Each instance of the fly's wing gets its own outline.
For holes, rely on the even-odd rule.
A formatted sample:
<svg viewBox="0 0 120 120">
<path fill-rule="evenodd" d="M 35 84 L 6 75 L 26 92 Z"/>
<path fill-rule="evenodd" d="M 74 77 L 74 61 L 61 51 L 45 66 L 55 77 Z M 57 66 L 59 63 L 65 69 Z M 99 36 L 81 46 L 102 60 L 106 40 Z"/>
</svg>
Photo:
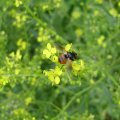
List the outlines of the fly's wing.
<svg viewBox="0 0 120 120">
<path fill-rule="evenodd" d="M 72 70 L 72 61 L 69 59 L 68 58 L 66 65 L 68 73 L 69 72 L 73 71 Z"/>
<path fill-rule="evenodd" d="M 66 52 L 64 47 L 62 47 L 62 45 L 58 43 L 55 43 L 55 46 L 57 50 L 61 53 L 68 53 Z"/>
</svg>

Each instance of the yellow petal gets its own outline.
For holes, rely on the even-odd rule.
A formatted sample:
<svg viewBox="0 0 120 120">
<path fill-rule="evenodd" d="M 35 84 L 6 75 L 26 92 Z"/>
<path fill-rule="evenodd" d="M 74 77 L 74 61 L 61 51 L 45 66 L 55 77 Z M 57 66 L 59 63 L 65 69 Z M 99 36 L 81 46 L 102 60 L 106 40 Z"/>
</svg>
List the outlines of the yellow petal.
<svg viewBox="0 0 120 120">
<path fill-rule="evenodd" d="M 48 50 L 44 49 L 46 50 L 43 50 L 43 54 L 46 55 L 47 59 L 48 58 L 52 55 L 51 54 Z"/>
<path fill-rule="evenodd" d="M 49 75 L 48 78 L 52 83 L 54 80 L 54 76 L 53 75 Z"/>
<path fill-rule="evenodd" d="M 99 45 L 102 45 L 105 39 L 105 36 L 101 35 L 97 40 Z"/>
<path fill-rule="evenodd" d="M 43 54 L 47 54 L 49 51 L 45 49 L 44 51 L 43 49 Z"/>
<path fill-rule="evenodd" d="M 51 54 L 46 54 L 46 57 L 49 58 L 50 58 Z"/>
<path fill-rule="evenodd" d="M 74 9 L 74 11 L 72 13 L 72 19 L 76 19 L 80 18 L 81 14 L 80 10 L 78 9 L 80 8 L 78 8 Z"/>
<path fill-rule="evenodd" d="M 51 51 L 52 54 L 55 54 L 56 52 L 56 48 L 52 48 Z"/>
<path fill-rule="evenodd" d="M 13 53 L 12 51 L 10 54 L 11 57 L 14 57 L 15 55 L 14 51 Z"/>
<path fill-rule="evenodd" d="M 38 42 L 41 42 L 42 40 L 41 36 L 40 38 L 39 36 L 37 39 Z"/>
<path fill-rule="evenodd" d="M 79 71 L 80 69 L 80 64 L 78 64 L 74 62 L 72 65 L 73 70 Z"/>
<path fill-rule="evenodd" d="M 68 44 L 65 46 L 65 50 L 68 51 L 69 51 L 72 45 L 73 44 Z"/>
<path fill-rule="evenodd" d="M 48 73 L 45 69 L 43 72 L 45 75 L 46 76 L 48 76 Z"/>
<path fill-rule="evenodd" d="M 57 75 L 57 77 L 55 77 L 55 82 L 54 80 L 55 84 L 59 85 L 58 84 L 60 83 L 60 79 Z"/>
<path fill-rule="evenodd" d="M 16 60 L 20 60 L 22 57 L 21 52 L 20 54 L 20 50 L 17 50 L 16 55 Z"/>
<path fill-rule="evenodd" d="M 55 55 L 54 55 L 51 60 L 54 62 L 58 62 L 58 57 Z"/>
<path fill-rule="evenodd" d="M 50 51 L 51 49 L 51 44 L 49 43 L 48 42 L 47 47 Z"/>
<path fill-rule="evenodd" d="M 28 105 L 32 102 L 32 98 L 30 97 L 29 97 L 25 99 L 25 104 Z"/>
<path fill-rule="evenodd" d="M 82 61 L 81 59 L 80 64 L 81 69 L 84 69 L 85 68 L 85 64 L 83 60 Z"/>
<path fill-rule="evenodd" d="M 15 69 L 15 73 L 17 76 L 20 72 L 20 70 L 19 69 Z"/>
<path fill-rule="evenodd" d="M 57 66 L 55 69 L 55 74 L 59 76 L 62 74 L 62 70 Z"/>
</svg>

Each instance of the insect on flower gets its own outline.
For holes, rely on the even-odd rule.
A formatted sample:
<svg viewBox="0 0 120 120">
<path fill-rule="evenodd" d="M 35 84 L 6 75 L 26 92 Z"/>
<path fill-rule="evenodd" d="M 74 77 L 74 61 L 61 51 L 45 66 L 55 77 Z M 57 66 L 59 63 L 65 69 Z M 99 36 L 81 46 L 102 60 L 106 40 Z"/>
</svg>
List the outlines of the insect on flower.
<svg viewBox="0 0 120 120">
<path fill-rule="evenodd" d="M 73 52 L 66 52 L 62 54 L 61 54 L 58 59 L 59 63 L 61 64 L 65 64 L 69 61 L 73 61 L 77 59 L 77 53 Z"/>
<path fill-rule="evenodd" d="M 72 45 L 73 44 L 69 44 L 65 46 L 65 48 L 60 47 L 58 48 L 62 49 L 63 53 L 59 55 L 61 56 L 58 57 L 58 62 L 61 64 L 67 64 L 68 68 L 72 68 L 72 61 L 76 60 L 78 58 L 77 53 L 73 51 L 69 51 Z"/>
</svg>

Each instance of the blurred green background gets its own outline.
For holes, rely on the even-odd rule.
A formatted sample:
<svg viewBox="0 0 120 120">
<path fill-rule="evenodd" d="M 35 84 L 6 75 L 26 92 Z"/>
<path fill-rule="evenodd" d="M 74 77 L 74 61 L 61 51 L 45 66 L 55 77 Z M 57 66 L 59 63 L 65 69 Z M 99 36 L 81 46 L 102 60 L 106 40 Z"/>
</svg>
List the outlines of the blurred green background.
<svg viewBox="0 0 120 120">
<path fill-rule="evenodd" d="M 120 120 L 120 1 L 118 0 L 10 0 L 0 0 L 0 120 Z M 72 43 L 73 48 L 77 52 L 79 59 L 84 61 L 85 65 L 85 70 L 81 72 L 75 77 L 72 72 L 70 77 L 64 70 L 64 75 L 60 77 L 61 80 L 59 85 L 52 85 L 50 81 L 43 73 L 44 70 L 52 69 L 56 66 L 63 66 L 58 63 L 55 63 L 48 59 L 44 58 L 43 54 L 43 50 L 46 49 L 47 43 L 55 44 L 60 44 L 64 47 L 67 43 Z"/>
</svg>

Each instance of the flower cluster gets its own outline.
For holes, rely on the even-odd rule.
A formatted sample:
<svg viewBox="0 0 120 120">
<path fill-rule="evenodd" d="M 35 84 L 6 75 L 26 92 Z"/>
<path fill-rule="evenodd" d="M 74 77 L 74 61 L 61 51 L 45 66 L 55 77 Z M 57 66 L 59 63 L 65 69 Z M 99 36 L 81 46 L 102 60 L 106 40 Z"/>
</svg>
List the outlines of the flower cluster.
<svg viewBox="0 0 120 120">
<path fill-rule="evenodd" d="M 18 7 L 23 4 L 22 0 L 16 0 L 15 2 L 15 6 Z"/>
<path fill-rule="evenodd" d="M 85 64 L 83 60 L 78 60 L 80 61 L 75 61 L 72 63 L 73 73 L 76 77 L 81 71 L 83 71 L 85 68 Z"/>
<path fill-rule="evenodd" d="M 17 46 L 18 46 L 20 50 L 25 50 L 27 45 L 27 43 L 21 39 L 20 38 L 17 42 Z"/>
<path fill-rule="evenodd" d="M 45 70 L 44 72 L 45 76 L 49 77 L 48 78 L 52 83 L 52 85 L 59 84 L 60 82 L 60 77 L 62 74 L 62 70 L 57 66 L 54 68 L 56 69 L 52 69 L 48 71 Z"/>
<path fill-rule="evenodd" d="M 43 72 L 48 78 L 52 83 L 53 85 L 55 84 L 59 84 L 60 82 L 60 76 L 65 74 L 62 74 L 65 70 L 67 66 L 67 65 L 64 66 L 60 68 L 59 66 L 63 66 L 60 64 L 58 65 L 57 63 L 57 67 L 56 65 L 55 69 L 51 69 L 48 71 L 44 70 L 44 72 Z M 54 54 L 56 54 L 56 48 L 52 47 L 50 43 L 48 43 L 47 46 L 47 48 L 43 50 L 43 54 L 44 54 L 46 58 L 48 58 L 54 62 L 57 62 L 58 64 L 58 57 Z M 85 64 L 83 60 L 77 60 L 72 62 L 72 66 L 70 67 L 72 67 L 73 75 L 78 76 L 82 73 L 81 72 L 85 69 Z M 67 44 L 64 49 L 69 52 L 69 51 L 73 51 L 71 50 L 72 48 L 72 44 L 70 43 L 71 44 Z M 51 59 L 55 58 L 54 59 L 54 60 Z"/>
<path fill-rule="evenodd" d="M 44 53 L 45 57 L 50 59 L 51 61 L 56 62 L 58 61 L 58 57 L 54 54 L 56 54 L 56 48 L 51 46 L 51 44 L 49 42 L 47 45 L 47 48 L 43 50 L 43 55 Z"/>
<path fill-rule="evenodd" d="M 7 67 L 7 70 L 5 71 L 9 72 L 9 74 L 13 72 L 14 72 L 15 75 L 18 75 L 20 72 L 20 70 L 18 66 L 19 66 L 18 62 L 19 64 L 19 60 L 20 62 L 22 57 L 20 50 L 17 50 L 16 53 L 12 52 L 10 53 L 8 57 L 6 57 L 5 63 Z"/>
<path fill-rule="evenodd" d="M 49 40 L 50 36 L 48 30 L 42 27 L 40 27 L 38 31 L 38 34 L 37 41 L 40 42 Z"/>
<path fill-rule="evenodd" d="M 16 61 L 17 61 L 21 60 L 22 56 L 20 50 L 17 50 L 16 53 L 12 52 L 11 52 L 9 56 Z"/>
<path fill-rule="evenodd" d="M 68 51 L 71 49 L 72 45 L 72 43 L 71 44 L 67 44 L 65 47 L 65 50 Z"/>
<path fill-rule="evenodd" d="M 43 11 L 50 11 L 54 9 L 60 8 L 62 4 L 62 0 L 53 0 L 51 1 L 41 2 L 41 5 L 40 5 Z"/>
<path fill-rule="evenodd" d="M 15 19 L 15 22 L 14 20 L 13 25 L 19 28 L 21 28 L 25 23 L 27 19 L 27 15 L 26 17 L 25 13 L 17 13 L 13 11 L 13 13 L 11 13 L 12 15 Z"/>
<path fill-rule="evenodd" d="M 9 76 L 5 75 L 4 76 L 4 72 L 1 68 L 0 70 L 0 87 L 5 86 L 8 82 L 9 84 Z"/>
<path fill-rule="evenodd" d="M 105 37 L 106 36 L 102 35 L 97 39 L 98 45 L 99 45 L 103 47 L 106 47 L 106 43 L 103 41 L 105 41 Z"/>
<path fill-rule="evenodd" d="M 54 0 L 53 3 L 54 3 L 56 8 L 59 8 L 61 6 L 62 0 Z"/>
</svg>

